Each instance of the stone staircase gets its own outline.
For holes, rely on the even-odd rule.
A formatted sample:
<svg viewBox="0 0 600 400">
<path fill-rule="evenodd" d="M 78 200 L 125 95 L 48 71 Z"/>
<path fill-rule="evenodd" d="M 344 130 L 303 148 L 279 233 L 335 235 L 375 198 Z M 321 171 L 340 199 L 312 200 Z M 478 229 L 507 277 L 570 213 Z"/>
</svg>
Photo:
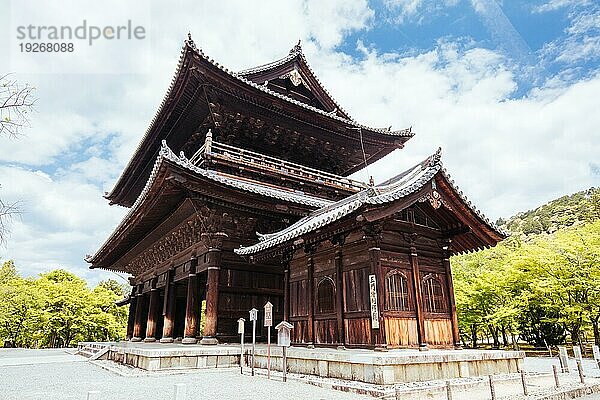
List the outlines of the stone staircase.
<svg viewBox="0 0 600 400">
<path fill-rule="evenodd" d="M 113 342 L 79 342 L 78 345 L 76 354 L 81 355 L 89 359 L 89 361 L 100 359 L 110 350 L 111 345 L 116 344 Z"/>
</svg>

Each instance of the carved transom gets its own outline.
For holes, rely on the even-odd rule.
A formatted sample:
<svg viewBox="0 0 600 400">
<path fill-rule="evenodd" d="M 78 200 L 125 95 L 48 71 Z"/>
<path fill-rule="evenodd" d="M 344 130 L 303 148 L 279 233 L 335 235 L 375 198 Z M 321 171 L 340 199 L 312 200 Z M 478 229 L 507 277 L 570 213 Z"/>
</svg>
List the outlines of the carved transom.
<svg viewBox="0 0 600 400">
<path fill-rule="evenodd" d="M 146 271 L 154 269 L 193 245 L 201 243 L 206 246 L 207 238 L 216 240 L 214 245 L 221 245 L 224 238 L 228 235 L 248 237 L 254 234 L 256 223 L 256 218 L 252 217 L 233 215 L 225 211 L 202 206 L 198 208 L 193 216 L 150 246 L 125 266 L 125 271 L 137 276 Z"/>
</svg>

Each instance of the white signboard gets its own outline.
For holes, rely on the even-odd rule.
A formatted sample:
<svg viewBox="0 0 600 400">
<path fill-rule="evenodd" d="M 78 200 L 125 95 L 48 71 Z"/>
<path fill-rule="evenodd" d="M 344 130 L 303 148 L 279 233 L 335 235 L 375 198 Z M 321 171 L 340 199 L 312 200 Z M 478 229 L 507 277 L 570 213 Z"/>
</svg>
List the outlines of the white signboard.
<svg viewBox="0 0 600 400">
<path fill-rule="evenodd" d="M 371 323 L 372 329 L 379 329 L 379 314 L 377 298 L 377 283 L 375 275 L 369 275 L 369 291 L 370 295 L 371 317 Z"/>
<path fill-rule="evenodd" d="M 593 351 L 594 359 L 598 362 L 600 362 L 600 350 L 598 346 L 596 345 L 593 346 Z"/>
<path fill-rule="evenodd" d="M 274 328 L 278 330 L 278 346 L 285 347 L 289 347 L 291 344 L 291 336 L 290 331 L 294 326 L 286 321 L 282 321 Z"/>
<path fill-rule="evenodd" d="M 250 321 L 257 321 L 258 311 L 258 310 L 254 308 L 249 311 L 250 315 Z"/>
<path fill-rule="evenodd" d="M 581 348 L 578 346 L 573 346 L 573 350 L 575 358 L 581 362 L 582 361 L 582 357 Z"/>
<path fill-rule="evenodd" d="M 265 314 L 264 319 L 264 326 L 266 327 L 270 327 L 272 326 L 273 316 L 273 305 L 269 302 L 267 302 L 264 307 Z"/>
<path fill-rule="evenodd" d="M 238 334 L 244 334 L 245 327 L 244 322 L 245 324 L 245 319 L 243 318 L 239 318 L 238 321 Z"/>
</svg>

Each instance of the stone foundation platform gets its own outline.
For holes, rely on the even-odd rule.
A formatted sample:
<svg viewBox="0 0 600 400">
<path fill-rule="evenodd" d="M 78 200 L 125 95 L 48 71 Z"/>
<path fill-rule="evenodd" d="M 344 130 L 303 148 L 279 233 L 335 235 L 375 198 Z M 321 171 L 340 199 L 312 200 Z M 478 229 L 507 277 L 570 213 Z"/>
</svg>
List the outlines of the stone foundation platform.
<svg viewBox="0 0 600 400">
<path fill-rule="evenodd" d="M 288 371 L 293 373 L 365 382 L 375 384 L 386 385 L 404 382 L 412 382 L 513 373 L 520 371 L 525 354 L 517 351 L 436 350 L 421 352 L 417 350 L 392 350 L 385 352 L 377 352 L 370 350 L 349 349 L 341 350 L 336 349 L 292 347 L 288 349 Z M 126 343 L 112 344 L 102 358 L 151 371 L 178 370 L 182 369 L 239 367 L 241 349 L 239 345 L 221 345 L 213 346 L 147 343 Z M 256 368 L 267 368 L 267 347 L 261 344 L 256 346 Z M 281 371 L 282 359 L 281 347 L 271 346 L 271 369 Z M 251 346 L 245 346 L 244 366 L 249 366 Z"/>
</svg>

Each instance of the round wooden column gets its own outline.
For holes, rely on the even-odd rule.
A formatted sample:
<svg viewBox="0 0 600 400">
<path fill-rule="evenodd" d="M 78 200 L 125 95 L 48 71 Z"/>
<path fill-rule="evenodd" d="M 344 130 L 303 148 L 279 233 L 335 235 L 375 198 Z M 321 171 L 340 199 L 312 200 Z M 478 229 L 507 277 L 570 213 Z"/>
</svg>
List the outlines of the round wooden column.
<svg viewBox="0 0 600 400">
<path fill-rule="evenodd" d="M 153 287 L 150 293 L 149 305 L 147 319 L 145 342 L 156 342 L 156 331 L 158 315 L 159 305 L 159 292 L 157 288 Z M 153 286 L 155 285 L 153 281 Z"/>
<path fill-rule="evenodd" d="M 223 245 L 223 241 L 227 238 L 227 234 L 220 232 L 213 232 L 211 233 L 203 233 L 201 236 L 202 241 L 208 250 L 205 257 L 205 263 L 207 270 L 206 297 L 206 302 L 205 325 L 201 344 L 210 345 L 214 345 L 218 343 L 217 336 L 218 320 L 219 279 L 221 263 L 221 250 Z"/>
<path fill-rule="evenodd" d="M 176 306 L 176 289 L 174 281 L 173 283 L 173 270 L 170 270 L 168 276 L 165 288 L 165 292 L 163 308 L 164 319 L 162 337 L 160 340 L 161 343 L 173 343 L 174 321 Z"/>
<path fill-rule="evenodd" d="M 415 304 L 415 310 L 417 321 L 417 330 L 419 346 L 419 350 L 424 351 L 428 350 L 427 340 L 425 328 L 422 295 L 422 289 L 419 264 L 416 247 L 411 244 L 410 249 L 410 261 L 412 272 L 413 293 Z"/>
<path fill-rule="evenodd" d="M 212 345 L 218 344 L 216 337 L 217 331 L 218 309 L 218 292 L 220 268 L 215 266 L 208 268 L 207 274 L 206 295 L 206 307 L 204 333 L 200 344 Z"/>
<path fill-rule="evenodd" d="M 136 307 L 137 301 L 137 296 L 136 296 L 134 291 L 133 290 L 130 296 L 129 305 L 128 320 L 127 327 L 126 340 L 130 340 L 133 338 L 133 334 L 135 322 Z"/>
<path fill-rule="evenodd" d="M 452 330 L 454 346 L 457 349 L 461 349 L 460 335 L 457 314 L 454 292 L 453 280 L 450 261 L 449 259 L 451 255 L 451 240 L 448 239 L 444 244 L 442 250 L 444 251 L 444 255 L 443 264 L 445 269 L 449 304 L 451 315 Z"/>
<path fill-rule="evenodd" d="M 190 272 L 188 277 L 187 286 L 186 312 L 184 333 L 184 337 L 181 344 L 193 344 L 197 343 L 196 335 L 198 328 L 199 311 L 198 308 L 198 281 L 196 272 L 197 260 L 195 257 L 191 262 Z"/>
<path fill-rule="evenodd" d="M 142 314 L 145 307 L 146 297 L 145 295 L 141 293 L 141 289 L 140 287 L 136 296 L 136 307 L 134 327 L 133 332 L 133 336 L 131 340 L 133 342 L 138 342 L 142 340 L 142 336 L 145 332 L 142 332 L 143 321 L 141 320 L 146 317 Z"/>
</svg>

